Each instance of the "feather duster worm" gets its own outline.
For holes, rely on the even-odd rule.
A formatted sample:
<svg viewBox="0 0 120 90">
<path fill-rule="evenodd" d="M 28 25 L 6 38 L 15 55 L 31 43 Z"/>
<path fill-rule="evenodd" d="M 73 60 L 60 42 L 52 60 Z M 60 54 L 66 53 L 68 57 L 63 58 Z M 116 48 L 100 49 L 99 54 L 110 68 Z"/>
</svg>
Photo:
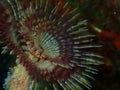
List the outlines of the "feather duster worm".
<svg viewBox="0 0 120 90">
<path fill-rule="evenodd" d="M 6 78 L 4 86 L 6 90 L 49 90 L 48 86 L 49 84 L 50 90 L 83 90 L 84 88 L 89 89 L 91 88 L 91 84 L 88 79 L 94 79 L 92 75 L 97 73 L 97 69 L 93 68 L 98 65 L 102 63 L 97 59 L 102 57 L 93 52 L 92 48 L 102 47 L 92 43 L 94 35 L 91 35 L 85 27 L 86 23 L 86 20 L 81 20 L 79 11 L 78 13 L 78 8 L 74 8 L 70 6 L 71 4 L 67 1 L 61 4 L 61 0 L 58 0 L 56 6 L 52 5 L 51 0 L 2 0 L 0 4 L 0 10 L 1 14 L 0 21 L 0 34 L 2 37 L 1 42 L 6 44 L 4 49 L 8 49 L 12 51 L 16 56 L 16 61 L 17 65 L 12 69 Z M 43 89 L 39 89 L 41 82 L 45 82 Z"/>
</svg>

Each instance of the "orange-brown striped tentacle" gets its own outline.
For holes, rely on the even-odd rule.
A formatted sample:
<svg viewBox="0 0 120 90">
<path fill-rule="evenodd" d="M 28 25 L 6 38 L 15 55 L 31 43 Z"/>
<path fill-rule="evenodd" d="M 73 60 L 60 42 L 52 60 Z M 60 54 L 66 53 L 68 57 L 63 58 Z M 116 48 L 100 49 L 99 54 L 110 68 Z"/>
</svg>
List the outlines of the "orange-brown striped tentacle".
<svg viewBox="0 0 120 90">
<path fill-rule="evenodd" d="M 10 19 L 9 15 L 8 10 L 7 11 L 5 7 L 0 1 L 0 9 L 1 13 L 0 22 L 1 20 L 0 25 L 0 33 L 2 37 L 1 41 L 6 43 L 7 45 L 5 46 L 9 47 L 9 49 L 13 50 L 17 53 L 20 53 L 22 51 L 20 50 L 19 50 L 17 46 L 13 43 L 10 36 L 9 37 L 10 32 L 9 29 L 10 31 L 11 22 L 8 22 L 9 17 Z M 5 19 L 7 20 L 4 20 Z"/>
<path fill-rule="evenodd" d="M 9 16 L 8 10 L 6 9 L 2 2 L 0 2 L 0 14 L 1 12 L 0 21 L 0 31 L 1 33 L 5 31 L 3 30 L 8 30 L 10 27 L 10 22 L 8 22 Z M 5 19 L 6 19 L 6 20 L 5 21 Z"/>
<path fill-rule="evenodd" d="M 42 70 L 38 68 L 35 64 L 30 61 L 28 57 L 27 59 L 26 55 L 25 57 L 24 54 L 20 55 L 19 56 L 21 65 L 22 63 L 25 68 L 26 66 L 26 69 L 28 72 L 34 79 L 35 80 L 38 82 L 40 82 L 41 78 L 44 77 L 44 79 L 50 82 L 56 82 L 57 80 L 62 81 L 63 81 L 70 76 L 70 73 L 74 73 L 73 72 L 78 70 L 78 68 L 71 69 L 73 68 L 70 69 L 64 68 L 58 65 L 56 67 L 52 72 L 50 72 L 46 69 L 47 70 Z M 59 74 L 63 73 L 62 74 L 62 75 Z"/>
</svg>

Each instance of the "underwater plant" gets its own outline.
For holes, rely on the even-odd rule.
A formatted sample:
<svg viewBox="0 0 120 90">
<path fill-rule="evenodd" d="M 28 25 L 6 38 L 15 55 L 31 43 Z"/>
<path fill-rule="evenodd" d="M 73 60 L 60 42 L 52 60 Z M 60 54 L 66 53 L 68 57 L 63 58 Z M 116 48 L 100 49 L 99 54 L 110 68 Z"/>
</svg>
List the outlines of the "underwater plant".
<svg viewBox="0 0 120 90">
<path fill-rule="evenodd" d="M 95 35 L 90 34 L 88 29 L 85 26 L 87 25 L 87 21 L 80 18 L 80 12 L 78 11 L 78 7 L 73 7 L 69 1 L 64 1 L 64 3 L 60 0 L 58 0 L 57 4 L 53 5 L 51 0 L 2 0 L 0 3 L 0 11 L 1 15 L 0 20 L 0 34 L 2 38 L 0 42 L 6 44 L 3 48 L 3 52 L 6 50 L 10 50 L 10 53 L 16 54 L 16 65 L 12 68 L 8 74 L 8 76 L 5 80 L 4 86 L 6 90 L 79 90 L 90 89 L 92 86 L 89 79 L 94 79 L 92 74 L 96 74 L 98 70 L 94 67 L 97 65 L 102 64 L 99 60 L 102 57 L 96 53 L 92 49 L 101 47 L 101 45 L 95 45 L 93 42 Z"/>
</svg>

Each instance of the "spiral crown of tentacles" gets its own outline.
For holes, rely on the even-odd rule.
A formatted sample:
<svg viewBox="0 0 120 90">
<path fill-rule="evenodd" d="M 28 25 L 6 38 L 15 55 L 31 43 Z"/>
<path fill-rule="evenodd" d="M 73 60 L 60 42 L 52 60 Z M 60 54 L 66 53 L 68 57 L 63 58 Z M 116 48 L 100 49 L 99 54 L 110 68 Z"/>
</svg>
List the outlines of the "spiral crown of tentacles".
<svg viewBox="0 0 120 90">
<path fill-rule="evenodd" d="M 92 86 L 88 79 L 94 79 L 92 74 L 96 74 L 98 70 L 94 67 L 102 63 L 98 59 L 102 57 L 96 53 L 92 50 L 102 46 L 93 44 L 94 35 L 90 34 L 86 27 L 87 21 L 85 20 L 81 20 L 80 16 L 80 12 L 78 12 L 78 7 L 72 7 L 69 1 L 62 2 L 62 0 L 58 0 L 57 4 L 53 5 L 51 0 L 2 0 L 0 4 L 0 11 L 1 15 L 0 20 L 0 34 L 2 38 L 0 41 L 6 45 L 3 48 L 3 53 L 8 49 L 16 55 L 16 61 L 17 65 L 11 70 L 11 74 L 9 74 L 7 78 L 5 83 L 5 87 L 9 90 L 17 90 L 18 86 L 23 86 L 24 90 L 37 90 L 37 85 L 42 80 L 48 82 L 50 86 L 52 86 L 54 90 L 63 90 L 82 90 L 85 88 L 90 89 Z M 14 84 L 17 82 L 19 84 Z"/>
</svg>

